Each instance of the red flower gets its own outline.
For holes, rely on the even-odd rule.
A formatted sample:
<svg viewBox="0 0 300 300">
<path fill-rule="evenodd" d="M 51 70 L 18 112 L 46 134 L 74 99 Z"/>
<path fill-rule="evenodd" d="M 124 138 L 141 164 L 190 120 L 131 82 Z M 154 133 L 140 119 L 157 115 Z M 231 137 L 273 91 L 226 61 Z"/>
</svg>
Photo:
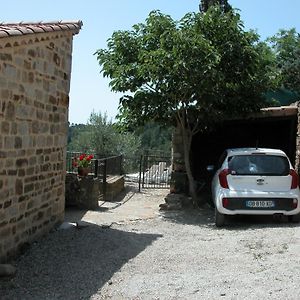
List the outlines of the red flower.
<svg viewBox="0 0 300 300">
<path fill-rule="evenodd" d="M 93 160 L 93 155 L 90 155 L 85 158 L 87 161 L 91 161 L 92 158 Z"/>
<path fill-rule="evenodd" d="M 85 154 L 81 154 L 80 156 L 74 159 L 74 160 L 76 163 L 77 164 L 73 163 L 74 168 L 75 167 L 81 167 L 86 168 L 91 166 L 91 160 L 95 157 L 91 154 L 92 155 Z"/>
</svg>

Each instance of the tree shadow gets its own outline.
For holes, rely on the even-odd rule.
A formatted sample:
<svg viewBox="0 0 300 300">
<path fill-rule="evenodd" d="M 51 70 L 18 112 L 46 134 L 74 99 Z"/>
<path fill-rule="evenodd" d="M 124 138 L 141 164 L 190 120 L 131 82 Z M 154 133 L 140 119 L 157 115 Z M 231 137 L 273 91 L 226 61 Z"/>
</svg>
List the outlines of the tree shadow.
<svg viewBox="0 0 300 300">
<path fill-rule="evenodd" d="M 2 285 L 0 280 L 0 298 L 9 300 L 14 299 L 28 299 L 33 300 L 38 299 L 88 299 L 94 294 L 125 264 L 163 235 L 155 234 L 140 234 L 132 232 L 127 232 L 106 227 L 106 228 L 89 223 L 88 226 L 81 229 L 75 227 L 64 230 L 60 230 L 53 232 L 31 246 L 27 252 L 16 261 L 16 266 L 18 271 L 16 277 Z"/>
<path fill-rule="evenodd" d="M 200 226 L 209 227 L 214 226 L 214 213 L 212 209 L 208 208 L 201 209 L 191 208 L 184 208 L 186 209 L 178 210 L 166 210 L 168 211 L 162 210 L 160 212 L 160 216 L 165 219 L 164 220 L 176 223 L 190 225 L 196 225 Z"/>
</svg>

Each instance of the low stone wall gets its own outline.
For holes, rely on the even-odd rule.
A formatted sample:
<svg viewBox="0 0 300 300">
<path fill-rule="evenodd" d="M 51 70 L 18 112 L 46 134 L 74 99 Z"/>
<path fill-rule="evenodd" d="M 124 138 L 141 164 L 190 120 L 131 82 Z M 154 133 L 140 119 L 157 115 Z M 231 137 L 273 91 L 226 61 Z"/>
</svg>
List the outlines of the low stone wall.
<svg viewBox="0 0 300 300">
<path fill-rule="evenodd" d="M 79 208 L 94 210 L 98 208 L 98 202 L 103 200 L 108 201 L 113 201 L 116 197 L 124 188 L 124 176 L 115 176 L 112 178 L 108 178 L 106 185 L 106 196 L 104 196 L 104 192 L 102 179 L 96 178 L 92 176 L 81 177 L 74 174 L 68 173 L 66 177 L 65 187 L 66 193 L 66 206 L 75 206 Z"/>
<path fill-rule="evenodd" d="M 124 176 L 111 176 L 113 177 L 108 177 L 106 185 L 106 190 L 105 201 L 114 201 L 119 194 L 124 190 L 125 181 Z M 100 186 L 100 190 L 103 194 L 103 185 L 101 182 Z"/>
<path fill-rule="evenodd" d="M 67 173 L 65 181 L 65 205 L 68 206 L 76 206 L 79 201 L 80 193 L 80 186 L 77 174 Z"/>
</svg>

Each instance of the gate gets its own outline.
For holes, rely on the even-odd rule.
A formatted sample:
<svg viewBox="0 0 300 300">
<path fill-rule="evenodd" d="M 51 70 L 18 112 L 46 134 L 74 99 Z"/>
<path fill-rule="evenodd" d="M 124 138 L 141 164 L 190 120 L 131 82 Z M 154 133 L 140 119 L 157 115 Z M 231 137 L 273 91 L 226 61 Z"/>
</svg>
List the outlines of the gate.
<svg viewBox="0 0 300 300">
<path fill-rule="evenodd" d="M 150 188 L 155 189 L 170 188 L 171 170 L 172 169 L 171 164 L 171 156 L 167 156 L 163 154 L 151 154 L 145 153 L 147 154 L 142 155 L 140 159 L 139 185 L 139 191 L 141 191 L 141 188 Z"/>
</svg>

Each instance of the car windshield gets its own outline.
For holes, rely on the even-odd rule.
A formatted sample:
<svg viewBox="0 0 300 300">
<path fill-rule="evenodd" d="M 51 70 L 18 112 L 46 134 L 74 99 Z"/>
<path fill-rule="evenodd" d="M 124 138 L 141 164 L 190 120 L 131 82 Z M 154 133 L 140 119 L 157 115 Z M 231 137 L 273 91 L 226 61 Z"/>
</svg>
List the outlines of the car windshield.
<svg viewBox="0 0 300 300">
<path fill-rule="evenodd" d="M 266 175 L 281 176 L 285 176 L 289 174 L 289 163 L 286 157 L 282 156 L 261 154 L 253 154 L 249 155 L 237 155 L 228 157 L 228 166 L 230 171 L 232 175 Z"/>
</svg>

